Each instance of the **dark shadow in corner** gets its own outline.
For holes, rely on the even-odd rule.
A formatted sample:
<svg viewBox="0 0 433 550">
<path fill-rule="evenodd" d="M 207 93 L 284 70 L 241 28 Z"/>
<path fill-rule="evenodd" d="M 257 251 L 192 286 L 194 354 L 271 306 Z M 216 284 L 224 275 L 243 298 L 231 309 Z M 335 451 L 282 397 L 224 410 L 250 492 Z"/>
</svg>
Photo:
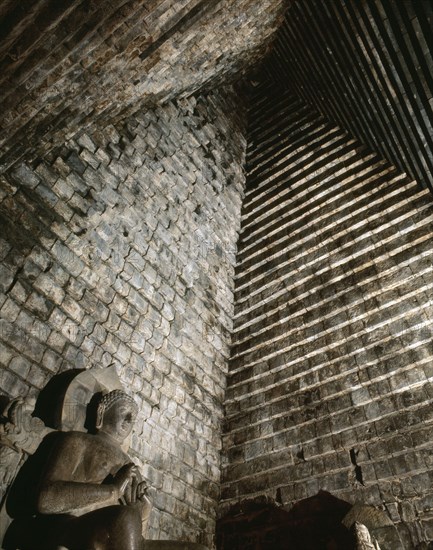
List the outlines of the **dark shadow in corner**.
<svg viewBox="0 0 433 550">
<path fill-rule="evenodd" d="M 46 526 L 44 521 L 51 521 L 51 517 L 43 518 L 35 518 L 36 510 L 36 497 L 38 489 L 38 482 L 47 462 L 48 457 L 62 434 L 58 432 L 52 432 L 45 437 L 35 453 L 28 458 L 19 471 L 9 493 L 6 504 L 7 513 L 13 520 L 5 535 L 2 547 L 6 550 L 38 550 L 38 542 L 43 545 L 43 550 L 50 550 L 49 542 L 46 538 Z"/>
<path fill-rule="evenodd" d="M 288 511 L 271 502 L 253 501 L 242 503 L 236 506 L 223 518 L 217 522 L 217 550 L 223 550 L 287 550 L 355 550 L 356 544 L 353 534 L 340 523 L 351 508 L 351 504 L 337 498 L 325 491 L 320 491 L 317 495 L 303 500 L 297 503 Z"/>
</svg>

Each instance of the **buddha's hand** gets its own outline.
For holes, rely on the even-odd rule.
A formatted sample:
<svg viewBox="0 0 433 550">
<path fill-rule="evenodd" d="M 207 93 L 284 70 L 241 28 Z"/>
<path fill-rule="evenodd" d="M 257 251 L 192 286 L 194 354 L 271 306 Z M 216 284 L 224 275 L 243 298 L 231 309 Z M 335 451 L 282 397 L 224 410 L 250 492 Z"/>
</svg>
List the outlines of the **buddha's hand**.
<svg viewBox="0 0 433 550">
<path fill-rule="evenodd" d="M 141 502 L 143 502 L 147 501 L 147 490 L 148 488 L 147 483 L 148 482 L 142 481 L 137 485 L 136 494 L 136 499 Z"/>
<path fill-rule="evenodd" d="M 128 485 L 125 491 L 124 496 L 125 503 L 128 505 L 133 505 L 141 503 L 147 501 L 146 493 L 147 489 L 147 485 L 146 482 L 141 481 L 140 477 L 137 472 L 137 475 L 134 475 Z"/>
<path fill-rule="evenodd" d="M 114 477 L 114 484 L 117 490 L 118 498 L 120 498 L 124 496 L 126 490 L 130 484 L 130 483 L 135 477 L 137 469 L 133 463 L 128 463 L 121 468 Z"/>
</svg>

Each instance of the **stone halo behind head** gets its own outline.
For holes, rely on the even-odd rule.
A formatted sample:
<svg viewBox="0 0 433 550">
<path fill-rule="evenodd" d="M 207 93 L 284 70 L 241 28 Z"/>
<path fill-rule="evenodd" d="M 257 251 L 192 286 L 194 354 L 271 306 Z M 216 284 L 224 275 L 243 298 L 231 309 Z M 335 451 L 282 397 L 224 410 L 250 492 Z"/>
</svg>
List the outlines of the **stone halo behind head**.
<svg viewBox="0 0 433 550">
<path fill-rule="evenodd" d="M 80 372 L 72 379 L 63 395 L 62 404 L 55 428 L 62 431 L 87 431 L 88 426 L 86 422 L 88 411 L 88 406 L 95 394 L 105 394 L 115 390 L 123 390 L 123 388 L 114 366 L 104 368 L 94 367 Z"/>
</svg>

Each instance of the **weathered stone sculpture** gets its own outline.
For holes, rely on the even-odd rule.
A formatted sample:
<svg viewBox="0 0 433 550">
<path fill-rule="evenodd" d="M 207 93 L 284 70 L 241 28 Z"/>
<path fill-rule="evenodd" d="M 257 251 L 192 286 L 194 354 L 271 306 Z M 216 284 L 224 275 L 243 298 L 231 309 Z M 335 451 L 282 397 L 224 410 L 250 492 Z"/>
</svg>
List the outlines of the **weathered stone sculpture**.
<svg viewBox="0 0 433 550">
<path fill-rule="evenodd" d="M 42 421 L 31 414 L 33 409 L 23 398 L 17 398 L 8 402 L 1 412 L 0 417 L 0 498 L 1 502 L 0 511 L 0 546 L 11 520 L 6 511 L 5 504 L 6 496 L 20 468 L 27 458 L 35 452 L 43 439 L 53 430 L 46 427 Z"/>
<path fill-rule="evenodd" d="M 120 390 L 114 390 L 101 398 L 97 410 L 97 434 L 73 432 L 63 434 L 51 454 L 41 481 L 37 499 L 37 509 L 40 514 L 63 514 L 59 533 L 53 533 L 54 543 L 70 548 L 95 548 L 119 550 L 136 550 L 142 547 L 142 536 L 146 528 L 150 510 L 150 504 L 145 494 L 146 487 L 139 474 L 138 470 L 121 448 L 121 444 L 131 431 L 137 408 L 134 400 Z"/>
<path fill-rule="evenodd" d="M 35 529 L 35 537 L 43 535 L 44 540 L 33 540 L 33 548 L 65 548 L 69 550 L 97 549 L 104 550 L 141 550 L 151 507 L 145 494 L 146 488 L 137 468 L 120 446 L 131 432 L 137 408 L 134 400 L 121 390 L 117 389 L 102 396 L 97 404 L 95 434 L 74 431 L 55 434 L 56 440 L 50 451 L 37 484 L 34 502 L 37 513 L 31 524 Z"/>
<path fill-rule="evenodd" d="M 353 528 L 355 534 L 356 540 L 356 550 L 380 550 L 378 543 L 372 537 L 368 529 L 365 525 L 355 521 Z"/>
</svg>

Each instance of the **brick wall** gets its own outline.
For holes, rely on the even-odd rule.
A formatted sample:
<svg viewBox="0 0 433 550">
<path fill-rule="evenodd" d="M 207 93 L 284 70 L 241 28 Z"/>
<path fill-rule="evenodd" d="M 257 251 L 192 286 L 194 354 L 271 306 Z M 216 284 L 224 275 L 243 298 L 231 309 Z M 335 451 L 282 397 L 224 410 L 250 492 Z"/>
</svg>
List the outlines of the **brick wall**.
<svg viewBox="0 0 433 550">
<path fill-rule="evenodd" d="M 232 92 L 194 97 L 141 112 L 121 126 L 110 126 L 92 136 L 83 134 L 60 148 L 58 155 L 45 157 L 30 164 L 22 163 L 2 177 L 1 198 L 1 269 L 0 392 L 10 396 L 26 396 L 32 399 L 54 374 L 71 369 L 114 363 L 123 382 L 136 397 L 141 410 L 134 433 L 132 454 L 144 463 L 144 475 L 149 481 L 155 508 L 151 518 L 149 538 L 187 540 L 212 545 L 216 504 L 219 495 L 221 418 L 232 311 L 232 279 L 243 184 L 244 142 L 241 104 Z"/>
<path fill-rule="evenodd" d="M 433 538 L 433 523 L 431 517 L 433 397 L 432 299 L 433 271 L 432 263 L 433 205 L 431 193 L 378 157 L 291 94 L 261 87 L 255 94 L 249 113 L 250 124 L 247 154 L 247 188 L 244 202 L 235 289 L 235 316 L 233 342 L 226 401 L 226 429 L 223 446 L 225 461 L 222 490 L 222 514 L 239 501 L 267 495 L 288 508 L 295 502 L 324 490 L 351 503 L 359 502 L 384 508 L 399 530 L 401 548 L 407 550 Z"/>
<path fill-rule="evenodd" d="M 382 156 L 417 180 L 420 185 L 429 187 L 433 192 L 433 61 L 431 45 L 431 31 L 433 20 L 433 4 L 428 0 L 401 1 L 391 0 L 345 1 L 295 0 L 290 5 L 267 65 L 267 73 L 278 82 L 282 82 L 316 109 L 347 130 Z"/>
<path fill-rule="evenodd" d="M 41 155 L 72 137 L 78 130 L 96 125 L 102 127 L 113 123 L 138 109 L 199 91 L 206 85 L 208 90 L 235 76 L 256 62 L 262 55 L 281 20 L 285 2 L 281 0 L 103 0 L 92 1 L 72 0 L 63 3 L 57 0 L 41 0 L 23 9 L 19 2 L 4 1 L 0 6 L 0 25 L 2 29 L 0 87 L 1 113 L 0 147 L 0 171 L 20 158 Z"/>
</svg>

